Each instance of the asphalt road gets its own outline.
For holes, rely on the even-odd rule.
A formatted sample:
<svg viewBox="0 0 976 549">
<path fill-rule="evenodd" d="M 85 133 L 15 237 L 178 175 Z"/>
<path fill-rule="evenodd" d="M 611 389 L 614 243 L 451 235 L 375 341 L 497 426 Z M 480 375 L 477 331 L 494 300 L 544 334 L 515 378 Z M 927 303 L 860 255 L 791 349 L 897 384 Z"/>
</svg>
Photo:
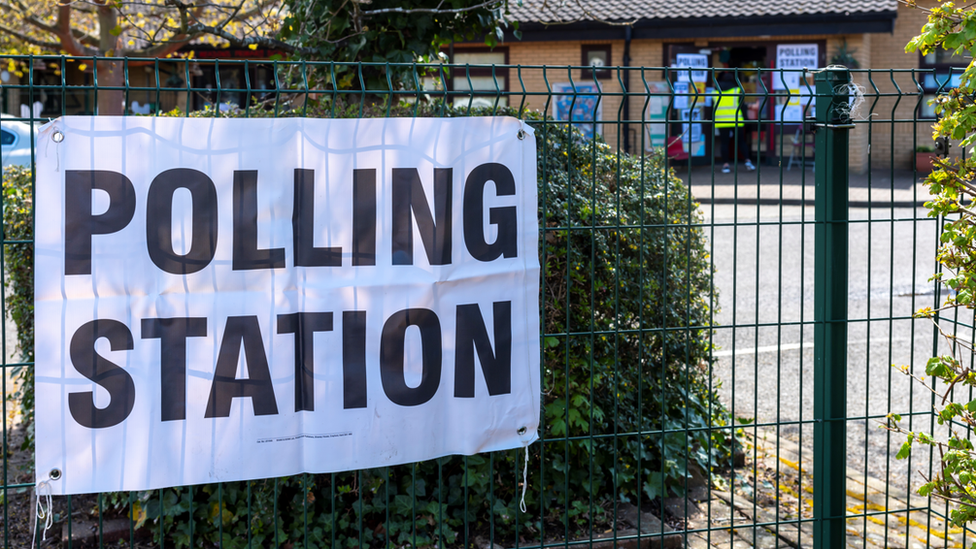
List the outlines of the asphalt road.
<svg viewBox="0 0 976 549">
<path fill-rule="evenodd" d="M 814 208 L 761 206 L 703 205 L 707 221 L 715 223 L 709 230 L 721 311 L 717 316 L 715 377 L 722 381 L 721 395 L 736 415 L 763 423 L 785 422 L 781 434 L 799 442 L 812 449 L 813 425 L 789 423 L 813 419 L 814 353 L 812 325 L 797 324 L 814 320 Z M 904 487 L 911 467 L 913 484 L 919 484 L 918 469 L 928 472 L 927 455 L 919 452 L 911 463 L 893 459 L 904 439 L 878 429 L 878 419 L 862 419 L 894 412 L 925 412 L 932 409 L 932 394 L 890 366 L 905 364 L 922 373 L 936 341 L 930 321 L 910 319 L 914 310 L 934 304 L 933 284 L 927 281 L 935 269 L 936 222 L 926 217 L 925 209 L 852 208 L 849 245 L 849 312 L 847 390 L 848 417 L 861 419 L 848 420 L 848 467 Z M 911 427 L 929 426 L 929 417 L 918 417 Z"/>
</svg>

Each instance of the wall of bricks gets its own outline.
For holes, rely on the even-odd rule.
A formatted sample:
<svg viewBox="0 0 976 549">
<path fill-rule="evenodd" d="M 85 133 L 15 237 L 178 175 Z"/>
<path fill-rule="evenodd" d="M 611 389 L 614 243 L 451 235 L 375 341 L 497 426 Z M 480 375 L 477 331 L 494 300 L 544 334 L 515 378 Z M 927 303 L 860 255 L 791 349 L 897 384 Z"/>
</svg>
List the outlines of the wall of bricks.
<svg viewBox="0 0 976 549">
<path fill-rule="evenodd" d="M 611 62 L 615 65 L 622 64 L 624 49 L 623 40 L 609 42 L 577 41 L 508 43 L 510 64 L 522 66 L 521 70 L 511 69 L 509 90 L 514 93 L 529 92 L 524 96 L 526 108 L 552 114 L 552 102 L 548 95 L 529 95 L 550 89 L 553 85 L 563 83 L 593 83 L 592 77 L 582 78 L 582 69 L 568 70 L 566 65 L 581 67 L 581 47 L 585 44 L 609 44 L 611 48 Z M 602 120 L 606 121 L 598 129 L 608 143 L 615 147 L 622 145 L 624 126 L 618 123 L 626 120 L 626 115 L 621 111 L 622 97 L 622 88 L 615 74 L 611 78 L 598 80 L 603 93 L 601 98 Z M 509 99 L 510 105 L 518 107 L 522 97 L 514 96 Z M 638 130 L 637 125 L 631 125 L 632 135 Z"/>
<path fill-rule="evenodd" d="M 916 113 L 922 99 L 918 92 L 918 84 L 924 76 L 911 70 L 919 67 L 919 53 L 905 53 L 905 46 L 921 29 L 927 20 L 927 13 L 900 4 L 894 33 L 872 35 L 871 67 L 877 69 L 892 69 L 886 74 L 872 73 L 872 79 L 880 96 L 871 110 L 881 122 L 874 123 L 871 144 L 871 168 L 888 168 L 892 166 L 902 169 L 910 169 L 913 163 L 915 146 L 932 144 L 931 123 L 915 122 Z M 929 8 L 938 4 L 934 1 L 918 1 L 919 5 Z M 896 97 L 882 95 L 894 93 L 911 94 L 902 96 L 899 102 Z"/>
</svg>

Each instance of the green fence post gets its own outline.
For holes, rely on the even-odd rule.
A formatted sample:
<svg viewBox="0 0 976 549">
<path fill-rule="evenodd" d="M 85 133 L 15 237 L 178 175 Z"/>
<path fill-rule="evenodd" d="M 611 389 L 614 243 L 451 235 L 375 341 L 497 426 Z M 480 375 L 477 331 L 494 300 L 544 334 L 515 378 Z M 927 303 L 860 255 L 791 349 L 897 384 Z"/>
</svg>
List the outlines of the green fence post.
<svg viewBox="0 0 976 549">
<path fill-rule="evenodd" d="M 847 68 L 829 68 L 816 75 L 816 116 L 817 128 L 815 148 L 815 290 L 814 439 L 814 548 L 825 549 L 846 546 L 846 383 L 848 272 L 848 157 L 850 120 L 847 85 L 851 80 Z"/>
</svg>

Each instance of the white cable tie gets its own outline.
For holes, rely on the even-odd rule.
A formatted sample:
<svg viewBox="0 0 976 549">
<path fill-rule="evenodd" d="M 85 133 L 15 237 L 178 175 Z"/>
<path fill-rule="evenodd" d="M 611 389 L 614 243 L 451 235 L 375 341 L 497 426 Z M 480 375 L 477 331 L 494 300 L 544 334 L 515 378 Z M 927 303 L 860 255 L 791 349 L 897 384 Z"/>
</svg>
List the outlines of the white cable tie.
<svg viewBox="0 0 976 549">
<path fill-rule="evenodd" d="M 42 537 L 42 542 L 46 540 L 46 533 L 53 525 L 52 490 L 49 482 L 50 476 L 48 478 L 36 484 L 34 491 L 34 506 L 33 510 L 34 518 L 32 522 L 33 526 L 32 547 L 36 547 L 36 536 L 39 520 L 44 520 L 44 525 Z"/>
<path fill-rule="evenodd" d="M 842 104 L 837 105 L 837 110 L 848 115 L 851 119 L 867 120 L 870 115 L 866 116 L 861 116 L 859 112 L 860 108 L 865 102 L 864 92 L 866 88 L 858 83 L 851 82 L 836 86 L 834 90 L 836 94 L 849 94 L 849 100 L 846 105 Z"/>
<path fill-rule="evenodd" d="M 529 461 L 529 446 L 527 443 L 523 448 L 525 455 L 524 465 L 523 472 L 523 483 L 520 504 L 519 508 L 522 513 L 526 513 L 527 511 L 525 500 L 526 493 L 527 489 L 527 477 Z"/>
</svg>

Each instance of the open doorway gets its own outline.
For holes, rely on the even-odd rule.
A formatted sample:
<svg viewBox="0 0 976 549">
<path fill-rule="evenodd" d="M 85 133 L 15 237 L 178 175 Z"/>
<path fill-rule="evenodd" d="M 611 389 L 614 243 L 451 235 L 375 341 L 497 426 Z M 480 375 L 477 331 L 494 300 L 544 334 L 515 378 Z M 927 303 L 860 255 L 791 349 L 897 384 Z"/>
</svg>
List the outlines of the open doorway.
<svg viewBox="0 0 976 549">
<path fill-rule="evenodd" d="M 713 66 L 717 68 L 728 68 L 751 69 L 768 68 L 767 58 L 768 48 L 764 45 L 761 46 L 725 46 L 712 49 L 713 62 Z"/>
<path fill-rule="evenodd" d="M 717 162 L 727 163 L 731 161 L 745 165 L 752 170 L 753 162 L 758 163 L 764 151 L 764 133 L 758 123 L 751 122 L 760 119 L 759 112 L 763 101 L 756 95 L 763 93 L 764 88 L 760 82 L 762 75 L 759 69 L 770 67 L 767 59 L 769 48 L 765 45 L 729 45 L 712 48 L 712 64 L 716 68 L 717 86 L 727 91 L 731 88 L 741 90 L 742 112 L 746 120 L 737 133 L 738 144 L 729 143 L 728 139 L 717 139 L 714 154 Z M 729 69 L 724 72 L 718 69 Z"/>
<path fill-rule="evenodd" d="M 695 121 L 709 121 L 714 119 L 714 94 L 720 75 L 726 79 L 722 88 L 730 89 L 729 78 L 735 84 L 730 86 L 742 89 L 743 112 L 747 119 L 755 120 L 759 118 L 760 101 L 755 94 L 764 92 L 759 82 L 761 77 L 759 69 L 768 67 L 769 46 L 765 45 L 725 45 L 701 47 L 690 44 L 669 44 L 667 50 L 667 65 L 678 69 L 670 73 L 673 88 L 676 94 L 669 119 L 674 120 L 668 131 L 668 154 L 672 159 L 697 164 L 708 164 L 723 154 L 717 128 L 708 123 L 696 125 Z M 738 150 L 739 161 L 743 162 L 750 157 L 755 160 L 764 147 L 757 124 L 746 123 L 740 131 Z M 693 72 L 690 67 L 712 69 L 705 72 Z"/>
<path fill-rule="evenodd" d="M 740 101 L 745 118 L 738 141 L 743 152 L 747 151 L 753 163 L 774 165 L 786 156 L 793 156 L 798 146 L 812 153 L 813 127 L 804 122 L 814 113 L 813 77 L 810 71 L 801 75 L 795 69 L 798 60 L 809 69 L 826 66 L 825 40 L 809 41 L 773 41 L 710 43 L 703 45 L 688 43 L 667 45 L 664 58 L 665 66 L 671 67 L 669 84 L 676 94 L 668 114 L 667 143 L 668 156 L 675 160 L 686 161 L 691 165 L 708 164 L 718 160 L 722 152 L 716 128 L 709 122 L 714 120 L 716 82 L 723 76 L 733 75 L 733 88 L 741 88 L 742 94 Z M 700 67 L 707 70 L 696 73 L 701 80 L 696 80 L 694 71 Z M 775 71 L 781 64 L 789 70 L 783 72 Z M 745 158 L 741 156 L 737 159 L 744 164 Z"/>
</svg>

